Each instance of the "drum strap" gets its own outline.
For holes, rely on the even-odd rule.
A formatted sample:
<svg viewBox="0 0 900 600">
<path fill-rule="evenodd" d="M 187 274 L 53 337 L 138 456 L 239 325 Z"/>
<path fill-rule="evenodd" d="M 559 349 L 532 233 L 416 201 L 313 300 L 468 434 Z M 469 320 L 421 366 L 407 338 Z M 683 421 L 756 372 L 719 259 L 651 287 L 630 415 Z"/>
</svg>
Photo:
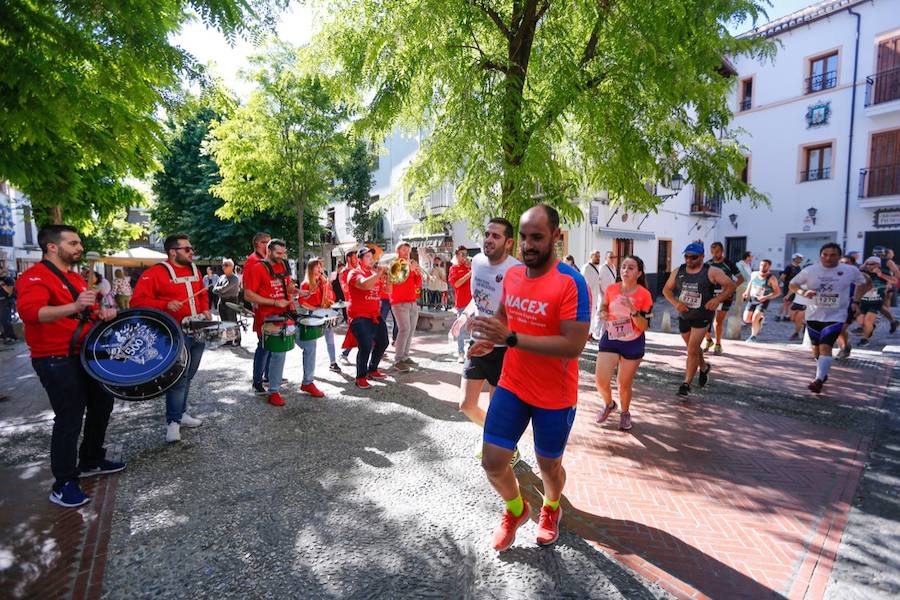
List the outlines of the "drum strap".
<svg viewBox="0 0 900 600">
<path fill-rule="evenodd" d="M 198 316 L 192 283 L 200 281 L 199 273 L 195 264 L 191 262 L 192 275 L 184 277 L 177 277 L 172 266 L 167 262 L 159 263 L 168 270 L 171 280 L 176 284 L 180 283 L 185 285 L 187 297 L 190 306 L 191 316 Z"/>
<path fill-rule="evenodd" d="M 78 313 L 71 315 L 68 318 L 78 319 L 79 323 L 74 332 L 69 345 L 68 352 L 68 356 L 77 356 L 77 351 L 78 341 L 82 331 L 91 318 L 91 309 L 86 309 Z M 61 280 L 72 296 L 73 302 L 77 302 L 79 292 L 67 277 L 60 271 L 58 267 L 48 260 L 39 261 L 52 272 L 55 276 Z"/>
</svg>

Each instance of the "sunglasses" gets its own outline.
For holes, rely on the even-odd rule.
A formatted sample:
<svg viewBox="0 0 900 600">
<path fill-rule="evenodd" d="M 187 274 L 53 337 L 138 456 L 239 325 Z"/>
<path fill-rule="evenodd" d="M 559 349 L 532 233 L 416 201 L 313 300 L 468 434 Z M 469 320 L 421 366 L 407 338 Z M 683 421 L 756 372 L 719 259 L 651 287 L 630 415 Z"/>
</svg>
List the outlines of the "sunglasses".
<svg viewBox="0 0 900 600">
<path fill-rule="evenodd" d="M 182 250 L 186 252 L 194 252 L 194 248 L 190 246 L 185 246 L 183 247 L 178 247 L 174 249 L 177 250 Z"/>
<path fill-rule="evenodd" d="M 699 255 L 691 255 L 685 254 L 684 257 L 684 259 L 689 260 L 695 260 L 699 259 Z"/>
</svg>

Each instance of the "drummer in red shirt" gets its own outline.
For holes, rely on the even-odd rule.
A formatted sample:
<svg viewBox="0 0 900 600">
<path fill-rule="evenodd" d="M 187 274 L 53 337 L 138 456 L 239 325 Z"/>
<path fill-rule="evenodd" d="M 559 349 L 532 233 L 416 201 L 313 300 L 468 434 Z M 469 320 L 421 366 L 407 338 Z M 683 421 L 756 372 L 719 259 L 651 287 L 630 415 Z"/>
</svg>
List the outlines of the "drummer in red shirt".
<svg viewBox="0 0 900 600">
<path fill-rule="evenodd" d="M 255 264 L 265 259 L 267 252 L 267 247 L 272 238 L 269 233 L 261 232 L 257 232 L 252 239 L 253 250 L 246 258 L 243 267 L 244 278 L 249 273 Z M 260 388 L 264 383 L 268 383 L 269 367 L 269 356 L 267 356 L 260 384 Z M 263 348 L 263 339 L 259 336 L 258 341 L 257 352 L 262 352 Z M 245 306 L 249 309 L 256 308 L 248 304 L 248 301 L 245 297 Z M 247 288 L 242 280 L 242 289 Z"/>
<path fill-rule="evenodd" d="M 410 352 L 411 340 L 417 325 L 419 313 L 417 302 L 418 294 L 422 287 L 422 278 L 417 261 L 410 259 L 411 246 L 408 242 L 402 241 L 397 244 L 396 249 L 399 260 L 403 259 L 409 261 L 409 275 L 403 283 L 394 283 L 389 287 L 391 310 L 398 328 L 395 344 L 395 355 L 394 368 L 401 372 L 408 372 L 411 366 L 418 364 L 410 358 Z"/>
<path fill-rule="evenodd" d="M 97 291 L 90 290 L 82 277 L 71 269 L 82 259 L 83 249 L 78 230 L 66 225 L 48 225 L 39 230 L 38 241 L 43 253 L 43 261 L 23 272 L 18 281 L 18 311 L 25 325 L 25 340 L 30 350 L 33 367 L 48 395 L 54 418 L 50 449 L 51 469 L 55 480 L 49 496 L 50 501 L 65 507 L 77 507 L 91 500 L 80 488 L 78 478 L 116 472 L 125 469 L 125 463 L 106 459 L 103 444 L 114 400 L 108 391 L 87 374 L 81 362 L 79 353 L 82 342 L 97 319 L 110 320 L 117 315 L 116 308 L 99 308 Z M 79 450 L 78 443 L 83 424 L 84 437 Z"/>
<path fill-rule="evenodd" d="M 466 247 L 461 245 L 456 251 L 455 256 L 456 261 L 450 268 L 447 281 L 453 286 L 455 299 L 454 306 L 458 317 L 462 315 L 472 299 L 471 284 L 471 265 L 468 259 L 468 251 Z M 465 362 L 465 354 L 464 350 L 465 340 L 465 331 L 463 328 L 457 338 L 458 359 L 461 363 Z"/>
<path fill-rule="evenodd" d="M 356 386 L 363 389 L 372 387 L 368 379 L 378 379 L 386 377 L 378 368 L 388 343 L 388 336 L 384 320 L 380 318 L 380 303 L 381 287 L 385 268 L 381 266 L 374 266 L 374 251 L 368 247 L 358 250 L 359 265 L 348 274 L 348 288 L 351 300 L 348 310 L 350 320 L 350 328 L 358 343 L 358 351 L 356 365 Z"/>
<path fill-rule="evenodd" d="M 166 312 L 180 325 L 187 317 L 211 319 L 207 294 L 201 275 L 193 261 L 194 250 L 188 236 L 184 234 L 172 234 L 165 239 L 164 246 L 169 260 L 146 269 L 137 281 L 130 306 L 154 308 Z M 170 443 L 181 441 L 180 426 L 192 428 L 201 426 L 202 421 L 186 412 L 191 382 L 199 367 L 206 343 L 187 334 L 184 339 L 190 358 L 188 370 L 178 382 L 166 392 L 166 441 Z"/>
</svg>

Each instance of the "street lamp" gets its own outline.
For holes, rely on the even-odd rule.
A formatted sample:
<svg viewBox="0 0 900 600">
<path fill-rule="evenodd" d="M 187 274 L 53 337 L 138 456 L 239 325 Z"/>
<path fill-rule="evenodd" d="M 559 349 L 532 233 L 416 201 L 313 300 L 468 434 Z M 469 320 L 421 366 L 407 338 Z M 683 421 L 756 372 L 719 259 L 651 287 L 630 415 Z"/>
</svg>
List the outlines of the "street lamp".
<svg viewBox="0 0 900 600">
<path fill-rule="evenodd" d="M 812 207 L 807 209 L 807 213 L 811 220 L 812 220 L 812 224 L 815 225 L 816 223 L 816 219 L 817 209 L 814 207 Z"/>
<path fill-rule="evenodd" d="M 728 216 L 729 220 L 736 230 L 738 227 L 737 220 L 738 216 L 733 213 Z"/>
<path fill-rule="evenodd" d="M 676 172 L 664 186 L 673 191 L 672 193 L 666 194 L 661 194 L 657 193 L 654 195 L 663 200 L 676 196 L 683 188 L 684 181 L 680 173 Z"/>
</svg>

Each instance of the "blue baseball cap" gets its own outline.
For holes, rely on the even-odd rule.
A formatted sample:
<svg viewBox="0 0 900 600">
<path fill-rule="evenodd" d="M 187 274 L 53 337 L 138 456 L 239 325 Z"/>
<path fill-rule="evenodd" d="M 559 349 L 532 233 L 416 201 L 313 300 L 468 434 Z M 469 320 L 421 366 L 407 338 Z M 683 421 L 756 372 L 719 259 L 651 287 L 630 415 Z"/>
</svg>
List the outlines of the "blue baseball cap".
<svg viewBox="0 0 900 600">
<path fill-rule="evenodd" d="M 703 244 L 698 242 L 692 242 L 686 246 L 682 254 L 692 254 L 701 255 L 705 254 Z"/>
</svg>

